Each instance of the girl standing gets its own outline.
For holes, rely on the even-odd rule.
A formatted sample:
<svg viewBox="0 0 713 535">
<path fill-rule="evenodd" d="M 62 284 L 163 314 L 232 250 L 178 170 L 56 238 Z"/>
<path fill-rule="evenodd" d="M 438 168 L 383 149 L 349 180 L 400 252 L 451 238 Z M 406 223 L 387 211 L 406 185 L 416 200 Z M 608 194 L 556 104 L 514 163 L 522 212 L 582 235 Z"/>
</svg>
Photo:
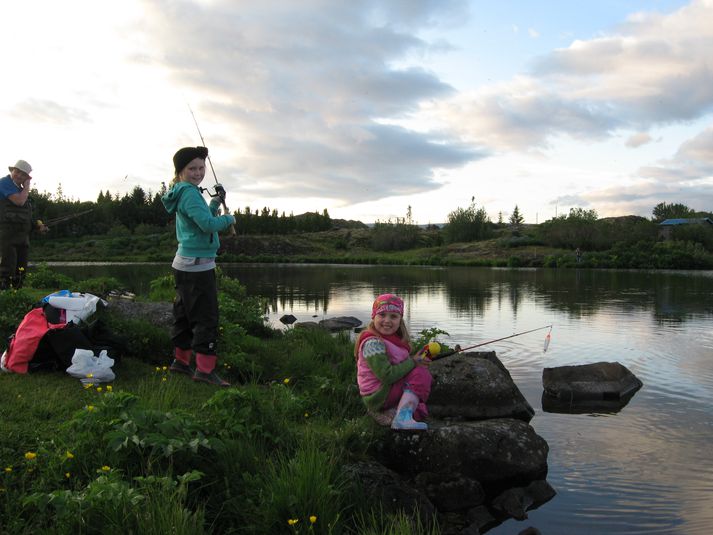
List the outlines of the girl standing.
<svg viewBox="0 0 713 535">
<path fill-rule="evenodd" d="M 376 298 L 372 307 L 371 322 L 358 338 L 355 345 L 355 357 L 357 361 L 357 378 L 361 396 L 370 414 L 382 425 L 391 425 L 392 429 L 424 430 L 428 428 L 427 424 L 418 420 L 427 417 L 428 413 L 425 403 L 430 393 L 432 378 L 427 366 L 430 362 L 422 350 L 410 357 L 411 348 L 408 331 L 403 320 L 404 306 L 403 300 L 394 294 L 383 294 Z"/>
<path fill-rule="evenodd" d="M 208 148 L 200 147 L 183 147 L 173 155 L 175 174 L 170 190 L 161 198 L 169 214 L 175 215 L 178 248 L 172 264 L 176 291 L 173 307 L 172 339 L 175 357 L 170 367 L 170 371 L 192 375 L 193 380 L 221 386 L 231 386 L 216 374 L 218 326 L 218 305 L 215 269 L 215 259 L 219 245 L 218 232 L 226 229 L 236 222 L 232 215 L 219 215 L 219 206 L 225 195 L 224 189 L 218 185 L 215 190 L 220 193 L 207 204 L 198 187 L 206 173 L 205 161 L 208 156 Z M 195 352 L 195 371 L 190 364 Z"/>
</svg>

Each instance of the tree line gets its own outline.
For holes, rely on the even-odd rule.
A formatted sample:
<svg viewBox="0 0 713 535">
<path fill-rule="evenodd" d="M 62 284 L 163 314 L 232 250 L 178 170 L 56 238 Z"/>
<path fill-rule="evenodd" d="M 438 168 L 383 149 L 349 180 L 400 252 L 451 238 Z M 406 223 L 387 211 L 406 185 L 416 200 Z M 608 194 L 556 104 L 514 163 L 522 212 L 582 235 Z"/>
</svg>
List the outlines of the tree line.
<svg viewBox="0 0 713 535">
<path fill-rule="evenodd" d="M 160 190 L 154 193 L 137 186 L 124 195 L 113 194 L 109 191 L 100 191 L 96 202 L 66 199 L 59 188 L 56 195 L 45 192 L 41 193 L 32 189 L 31 196 L 35 217 L 51 227 L 51 232 L 47 237 L 79 237 L 91 235 L 110 235 L 119 236 L 135 234 L 151 234 L 163 232 L 172 227 L 173 219 L 166 211 L 160 197 L 167 192 L 166 185 L 162 184 Z M 287 234 L 297 232 L 314 232 L 326 230 L 332 227 L 332 221 L 327 210 L 311 212 L 299 215 L 280 213 L 276 210 L 265 207 L 260 210 L 247 206 L 232 212 L 236 219 L 236 231 L 240 234 Z"/>
<path fill-rule="evenodd" d="M 619 244 L 660 241 L 659 222 L 673 218 L 713 218 L 711 212 L 696 212 L 684 204 L 662 202 L 653 207 L 651 219 L 638 216 L 626 216 L 600 219 L 594 209 L 575 208 L 538 225 L 525 225 L 524 216 L 516 205 L 506 223 L 500 213 L 497 222 L 492 222 L 484 206 L 478 206 L 473 196 L 467 208 L 459 207 L 449 213 L 445 224 L 440 228 L 432 224 L 430 234 L 413 222 L 410 205 L 404 218 L 376 222 L 370 232 L 371 247 L 378 251 L 396 251 L 441 244 L 486 240 L 497 236 L 509 247 L 529 244 L 592 251 L 606 251 Z M 134 234 L 144 235 L 173 231 L 173 219 L 164 208 L 161 197 L 167 190 L 163 183 L 157 192 L 145 191 L 139 186 L 122 195 L 101 190 L 95 202 L 66 199 L 59 188 L 56 195 L 33 190 L 31 196 L 37 218 L 49 225 L 52 231 L 47 237 L 79 237 L 93 235 L 127 236 Z M 316 232 L 328 230 L 336 226 L 326 210 L 294 215 L 265 207 L 260 210 L 247 206 L 233 212 L 237 221 L 236 232 L 246 235 L 280 235 L 302 232 Z M 672 228 L 670 239 L 699 244 L 708 251 L 713 251 L 713 231 L 709 225 L 683 225 Z M 340 221 L 339 226 L 349 226 L 346 222 Z"/>
</svg>

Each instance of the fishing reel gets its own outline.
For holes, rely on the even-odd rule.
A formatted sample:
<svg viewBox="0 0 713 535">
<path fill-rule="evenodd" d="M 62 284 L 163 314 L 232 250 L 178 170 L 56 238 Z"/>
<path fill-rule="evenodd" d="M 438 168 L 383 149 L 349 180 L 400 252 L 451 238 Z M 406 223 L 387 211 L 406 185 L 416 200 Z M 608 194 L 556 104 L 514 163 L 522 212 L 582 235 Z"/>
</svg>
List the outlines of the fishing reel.
<svg viewBox="0 0 713 535">
<path fill-rule="evenodd" d="M 217 184 L 213 187 L 214 191 L 212 194 L 209 188 L 198 187 L 202 194 L 203 193 L 207 192 L 210 197 L 213 198 L 217 197 L 220 198 L 221 202 L 225 202 L 226 195 L 226 191 L 221 184 Z"/>
</svg>

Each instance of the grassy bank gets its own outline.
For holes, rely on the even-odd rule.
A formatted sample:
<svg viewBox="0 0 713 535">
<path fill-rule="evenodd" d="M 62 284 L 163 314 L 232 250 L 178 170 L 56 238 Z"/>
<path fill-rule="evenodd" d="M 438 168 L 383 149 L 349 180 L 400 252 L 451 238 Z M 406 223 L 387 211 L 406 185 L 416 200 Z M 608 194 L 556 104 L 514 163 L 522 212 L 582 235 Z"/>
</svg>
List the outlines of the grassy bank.
<svg viewBox="0 0 713 535">
<path fill-rule="evenodd" d="M 422 238 L 415 247 L 396 251 L 374 250 L 369 229 L 340 229 L 320 232 L 289 235 L 249 236 L 221 236 L 221 260 L 227 262 L 274 262 L 370 264 L 423 265 L 480 265 L 484 266 L 531 265 L 543 265 L 549 256 L 571 256 L 571 261 L 575 260 L 573 251 L 529 244 L 513 247 L 513 242 L 501 238 L 467 243 L 442 244 L 437 230 L 423 231 Z M 35 263 L 51 261 L 147 261 L 170 262 L 175 252 L 176 244 L 173 235 L 167 232 L 162 234 L 126 236 L 120 237 L 98 236 L 76 240 L 68 238 L 37 240 L 32 243 L 31 258 Z"/>
<path fill-rule="evenodd" d="M 108 310 L 99 317 L 125 338 L 125 356 L 113 367 L 117 378 L 110 384 L 86 385 L 60 371 L 22 375 L 0 374 L 0 417 L 4 427 L 0 439 L 0 512 L 2 533 L 286 533 L 437 533 L 436 527 L 424 528 L 403 514 L 388 515 L 368 501 L 340 469 L 350 462 L 369 458 L 369 449 L 381 431 L 364 413 L 355 384 L 352 346 L 347 336 L 333 336 L 320 330 L 267 331 L 260 323 L 258 302 L 246 297 L 238 282 L 221 276 L 221 373 L 235 386 L 221 390 L 167 372 L 171 349 L 167 332 L 138 318 L 117 317 Z M 36 299 L 49 290 L 29 288 L 0 293 L 2 337 L 9 334 Z M 48 280 L 52 273 L 46 270 L 28 278 L 31 285 Z M 153 287 L 158 296 L 166 290 L 166 280 L 157 280 Z M 95 286 L 97 281 L 75 283 L 81 291 Z"/>
<path fill-rule="evenodd" d="M 650 232 L 640 239 L 625 228 L 618 233 L 611 231 L 614 236 L 627 237 L 628 241 L 609 240 L 611 244 L 591 249 L 584 248 L 578 263 L 575 248 L 549 247 L 538 236 L 537 228 L 526 228 L 516 236 L 507 228 L 496 229 L 492 238 L 458 243 L 446 243 L 441 229 L 418 229 L 402 241 L 400 227 L 388 227 L 377 230 L 366 228 L 336 229 L 318 232 L 276 235 L 222 236 L 220 256 L 223 262 L 309 263 L 522 267 L 658 269 L 713 269 L 713 254 L 699 241 L 682 239 L 664 240 L 652 237 Z M 97 236 L 78 239 L 48 237 L 34 241 L 31 250 L 31 260 L 35 263 L 54 261 L 100 261 L 171 262 L 177 245 L 171 231 L 155 234 L 137 234 L 125 236 Z"/>
</svg>

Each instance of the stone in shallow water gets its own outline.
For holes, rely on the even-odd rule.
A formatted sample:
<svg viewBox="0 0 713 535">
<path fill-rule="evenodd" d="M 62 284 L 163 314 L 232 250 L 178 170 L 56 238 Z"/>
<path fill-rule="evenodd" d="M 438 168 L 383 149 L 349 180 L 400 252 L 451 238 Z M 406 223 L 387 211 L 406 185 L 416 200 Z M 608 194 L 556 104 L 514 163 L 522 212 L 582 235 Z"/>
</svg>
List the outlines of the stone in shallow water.
<svg viewBox="0 0 713 535">
<path fill-rule="evenodd" d="M 610 401 L 627 400 L 644 384 L 624 366 L 617 362 L 599 362 L 591 364 L 544 368 L 542 378 L 544 395 L 564 402 L 592 400 Z"/>
</svg>

